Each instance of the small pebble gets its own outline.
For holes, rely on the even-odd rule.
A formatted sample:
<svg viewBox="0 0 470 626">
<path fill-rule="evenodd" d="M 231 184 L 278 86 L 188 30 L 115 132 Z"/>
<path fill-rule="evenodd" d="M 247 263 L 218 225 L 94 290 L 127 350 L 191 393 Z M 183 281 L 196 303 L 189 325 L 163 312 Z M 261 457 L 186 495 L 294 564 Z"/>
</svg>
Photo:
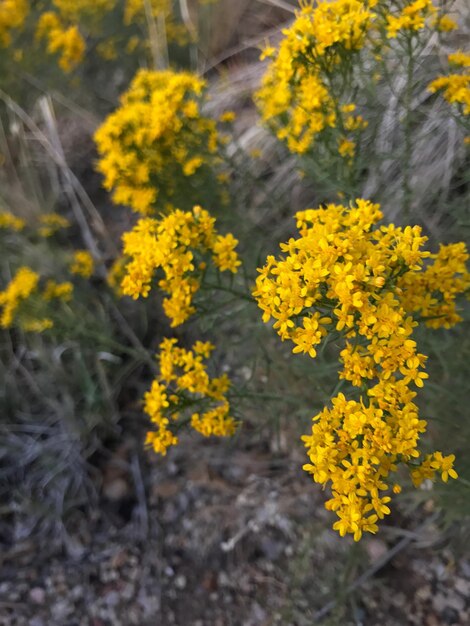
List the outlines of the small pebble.
<svg viewBox="0 0 470 626">
<path fill-rule="evenodd" d="M 41 605 L 45 603 L 46 594 L 45 590 L 41 587 L 35 587 L 30 590 L 29 595 L 30 600 L 35 604 Z"/>
</svg>

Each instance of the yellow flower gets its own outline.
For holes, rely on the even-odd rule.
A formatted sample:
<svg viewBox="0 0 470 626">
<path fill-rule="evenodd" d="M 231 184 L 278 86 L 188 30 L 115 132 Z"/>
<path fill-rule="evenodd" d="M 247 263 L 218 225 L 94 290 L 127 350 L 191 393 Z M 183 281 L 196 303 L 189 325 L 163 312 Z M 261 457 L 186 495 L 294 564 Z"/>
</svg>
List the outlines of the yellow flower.
<svg viewBox="0 0 470 626">
<path fill-rule="evenodd" d="M 445 14 L 444 15 L 440 15 L 436 17 L 432 26 L 436 27 L 438 31 L 443 32 L 448 32 L 458 29 L 458 24 L 449 16 Z"/>
<path fill-rule="evenodd" d="M 423 29 L 426 24 L 426 18 L 432 16 L 436 13 L 436 9 L 431 0 L 417 0 L 405 6 L 397 16 L 391 14 L 387 18 L 387 37 L 392 38 L 397 37 L 398 33 L 403 30 L 408 31 L 417 31 Z"/>
<path fill-rule="evenodd" d="M 219 118 L 220 122 L 228 123 L 232 122 L 236 119 L 236 115 L 234 111 L 225 111 Z"/>
<path fill-rule="evenodd" d="M 225 403 L 215 408 L 200 415 L 197 413 L 192 415 L 191 420 L 191 426 L 198 432 L 207 437 L 212 435 L 221 437 L 226 436 L 230 436 L 234 434 L 236 430 L 236 422 L 229 414 L 230 408 L 228 403 Z"/>
<path fill-rule="evenodd" d="M 42 214 L 39 218 L 40 227 L 38 229 L 38 234 L 42 237 L 46 238 L 51 236 L 55 234 L 58 230 L 69 227 L 70 223 L 67 219 L 60 215 L 55 213 L 51 213 L 47 214 Z"/>
<path fill-rule="evenodd" d="M 69 21 L 77 22 L 84 16 L 97 17 L 112 10 L 116 4 L 116 0 L 53 0 L 52 4 L 59 12 L 62 18 Z"/>
<path fill-rule="evenodd" d="M 53 327 L 53 321 L 47 317 L 42 319 L 26 319 L 22 321 L 21 326 L 24 331 L 29 332 L 40 333 Z"/>
<path fill-rule="evenodd" d="M 13 30 L 21 29 L 29 13 L 29 5 L 27 0 L 1 0 L 0 5 L 0 46 L 5 47 L 9 46 L 11 42 L 11 34 Z"/>
<path fill-rule="evenodd" d="M 275 48 L 271 46 L 267 43 L 264 48 L 262 48 L 259 60 L 262 61 L 268 58 L 273 58 L 276 52 Z"/>
<path fill-rule="evenodd" d="M 436 472 L 440 472 L 443 481 L 448 482 L 449 477 L 455 479 L 459 478 L 457 472 L 452 468 L 455 460 L 455 455 L 449 455 L 444 457 L 441 452 L 435 452 L 432 454 L 427 455 L 420 465 L 415 468 L 411 471 L 411 475 L 414 485 L 418 487 L 426 480 L 434 480 Z"/>
<path fill-rule="evenodd" d="M 461 74 L 451 74 L 447 76 L 442 76 L 436 79 L 429 84 L 428 89 L 432 94 L 441 90 L 444 98 L 451 104 L 456 104 L 461 106 L 464 115 L 470 115 L 470 73 L 465 73 Z"/>
<path fill-rule="evenodd" d="M 24 220 L 15 216 L 9 212 L 0 212 L 0 229 L 10 229 L 18 232 L 24 229 L 26 224 Z"/>
<path fill-rule="evenodd" d="M 40 276 L 29 267 L 24 266 L 19 268 L 15 275 L 10 282 L 5 290 L 0 292 L 0 307 L 2 307 L 2 314 L 0 318 L 0 326 L 3 328 L 10 328 L 14 322 L 18 309 L 22 303 L 26 300 L 36 291 Z"/>
<path fill-rule="evenodd" d="M 117 296 L 120 297 L 123 295 L 121 287 L 121 284 L 126 272 L 127 259 L 122 256 L 115 259 L 108 271 L 106 279 L 107 283 L 112 289 Z"/>
<path fill-rule="evenodd" d="M 44 12 L 37 23 L 36 36 L 38 40 L 47 39 L 47 53 L 52 54 L 60 53 L 58 65 L 66 72 L 72 71 L 82 60 L 85 52 L 85 41 L 80 33 L 77 25 L 65 26 L 57 14 L 52 12 Z"/>
<path fill-rule="evenodd" d="M 457 67 L 461 67 L 465 68 L 470 67 L 470 54 L 464 52 L 460 50 L 453 53 L 449 54 L 448 59 L 449 63 Z"/>
<path fill-rule="evenodd" d="M 71 300 L 73 292 L 73 287 L 72 283 L 68 281 L 60 283 L 53 280 L 48 280 L 45 285 L 44 290 L 42 296 L 44 300 L 49 301 L 54 299 L 58 299 L 67 302 Z"/>
<path fill-rule="evenodd" d="M 86 250 L 77 250 L 73 255 L 73 259 L 69 267 L 69 271 L 73 274 L 81 276 L 84 278 L 90 278 L 94 271 L 94 261 L 92 255 Z"/>
<path fill-rule="evenodd" d="M 182 169 L 185 176 L 192 176 L 196 171 L 203 163 L 203 158 L 197 156 L 192 158 L 184 164 Z"/>
<path fill-rule="evenodd" d="M 343 157 L 353 157 L 355 153 L 355 143 L 352 141 L 345 138 L 340 142 L 338 149 L 339 154 Z"/>
<path fill-rule="evenodd" d="M 235 249 L 238 244 L 238 240 L 230 233 L 224 236 L 221 235 L 217 236 L 211 247 L 213 254 L 213 261 L 220 271 L 229 271 L 233 273 L 237 272 L 238 268 L 241 264 Z"/>
</svg>

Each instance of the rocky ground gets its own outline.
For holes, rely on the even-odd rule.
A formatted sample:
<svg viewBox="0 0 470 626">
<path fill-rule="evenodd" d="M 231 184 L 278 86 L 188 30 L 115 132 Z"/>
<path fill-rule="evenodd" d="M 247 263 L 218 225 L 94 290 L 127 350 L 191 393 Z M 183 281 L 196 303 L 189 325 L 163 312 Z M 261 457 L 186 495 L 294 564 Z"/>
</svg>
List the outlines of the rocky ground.
<svg viewBox="0 0 470 626">
<path fill-rule="evenodd" d="M 332 518 L 323 508 L 323 494 L 301 469 L 301 449 L 274 454 L 261 444 L 251 447 L 187 439 L 165 459 L 133 456 L 125 446 L 118 453 L 103 485 L 101 505 L 93 519 L 76 518 L 73 532 L 59 540 L 25 541 L 4 547 L 0 556 L 0 625 L 5 626 L 191 626 L 253 626 L 325 624 L 343 626 L 434 626 L 470 623 L 470 555 L 456 557 L 448 538 L 438 529 L 438 519 L 429 502 L 415 519 L 392 519 L 377 537 L 368 537 L 357 546 L 330 530 Z"/>
</svg>

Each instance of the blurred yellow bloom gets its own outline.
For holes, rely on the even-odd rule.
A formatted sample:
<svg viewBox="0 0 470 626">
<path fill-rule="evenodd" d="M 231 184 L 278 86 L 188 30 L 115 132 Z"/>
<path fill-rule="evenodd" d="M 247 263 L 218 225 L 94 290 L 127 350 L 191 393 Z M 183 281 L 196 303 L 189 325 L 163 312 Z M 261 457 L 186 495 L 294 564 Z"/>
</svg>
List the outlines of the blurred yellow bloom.
<svg viewBox="0 0 470 626">
<path fill-rule="evenodd" d="M 73 292 L 73 287 L 72 283 L 68 281 L 59 283 L 53 280 L 48 280 L 45 285 L 44 290 L 41 296 L 47 301 L 58 299 L 67 302 L 71 300 Z"/>
<path fill-rule="evenodd" d="M 387 37 L 392 38 L 397 37 L 398 33 L 403 30 L 408 31 L 418 31 L 425 27 L 427 17 L 432 16 L 436 13 L 436 8 L 431 0 L 417 0 L 405 6 L 397 16 L 393 15 L 389 15 L 387 19 Z"/>
<path fill-rule="evenodd" d="M 339 154 L 344 157 L 353 157 L 355 153 L 355 143 L 352 141 L 345 138 L 344 138 L 339 145 L 338 150 Z"/>
<path fill-rule="evenodd" d="M 236 115 L 234 111 L 226 111 L 219 117 L 219 121 L 227 123 L 232 122 L 236 119 Z"/>
<path fill-rule="evenodd" d="M 85 41 L 80 33 L 77 25 L 67 26 L 62 23 L 58 15 L 52 12 L 44 12 L 37 23 L 36 36 L 38 40 L 47 39 L 47 52 L 50 54 L 59 54 L 59 65 L 66 73 L 71 71 L 82 61 L 85 51 Z"/>
<path fill-rule="evenodd" d="M 6 47 L 10 45 L 11 41 L 11 32 L 22 27 L 29 13 L 29 5 L 27 0 L 0 0 L 0 47 Z"/>
<path fill-rule="evenodd" d="M 470 54 L 459 50 L 454 53 L 449 54 L 448 58 L 449 64 L 459 67 L 466 68 L 470 67 Z"/>
<path fill-rule="evenodd" d="M 81 276 L 84 278 L 90 278 L 94 271 L 94 261 L 92 256 L 89 251 L 85 250 L 77 250 L 73 255 L 73 259 L 69 266 L 69 271 L 73 274 Z"/>
<path fill-rule="evenodd" d="M 438 31 L 443 32 L 448 32 L 458 29 L 458 24 L 449 16 L 444 14 L 436 17 L 432 26 L 436 27 Z"/>
<path fill-rule="evenodd" d="M 20 267 L 4 291 L 0 291 L 0 307 L 2 307 L 2 313 L 0 317 L 0 326 L 3 328 L 10 328 L 14 321 L 17 310 L 21 303 L 26 300 L 36 291 L 40 276 L 29 267 L 24 266 Z"/>
<path fill-rule="evenodd" d="M 67 219 L 60 215 L 55 213 L 50 213 L 48 214 L 44 214 L 39 217 L 39 222 L 40 226 L 38 229 L 38 234 L 42 237 L 49 237 L 55 234 L 58 230 L 69 227 L 70 223 Z"/>
<path fill-rule="evenodd" d="M 470 115 L 470 72 L 464 72 L 460 74 L 451 74 L 447 76 L 442 76 L 436 79 L 429 84 L 428 89 L 431 93 L 442 92 L 443 97 L 451 104 L 455 104 L 460 106 L 464 115 Z"/>
<path fill-rule="evenodd" d="M 9 212 L 0 212 L 0 229 L 8 229 L 13 230 L 18 232 L 24 229 L 26 224 L 24 220 L 15 216 Z"/>
</svg>

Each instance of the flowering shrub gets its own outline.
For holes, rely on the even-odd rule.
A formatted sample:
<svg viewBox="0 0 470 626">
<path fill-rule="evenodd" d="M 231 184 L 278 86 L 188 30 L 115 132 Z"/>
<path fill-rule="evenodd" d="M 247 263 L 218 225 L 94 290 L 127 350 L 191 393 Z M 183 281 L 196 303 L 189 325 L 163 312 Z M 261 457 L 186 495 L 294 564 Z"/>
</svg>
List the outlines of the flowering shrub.
<svg viewBox="0 0 470 626">
<path fill-rule="evenodd" d="M 125 47 L 129 54 L 137 51 L 147 56 L 150 51 L 150 37 L 141 36 L 142 31 L 149 27 L 149 21 L 156 23 L 160 22 L 164 29 L 164 36 L 167 41 L 183 45 L 190 40 L 186 26 L 178 21 L 173 8 L 171 0 L 127 0 L 123 3 L 113 0 L 50 0 L 39 3 L 30 3 L 26 0 L 0 0 L 0 46 L 5 47 L 16 44 L 14 36 L 24 28 L 33 33 L 38 43 L 45 42 L 46 53 L 56 57 L 61 70 L 68 73 L 75 69 L 83 60 L 86 53 L 96 51 L 101 60 L 113 60 L 117 58 L 119 47 Z M 114 28 L 108 28 L 108 24 L 115 24 Z"/>
<path fill-rule="evenodd" d="M 367 121 L 360 116 L 352 115 L 356 107 L 352 99 L 364 80 L 362 66 L 367 61 L 358 54 L 363 51 L 370 65 L 380 66 L 387 51 L 382 35 L 383 31 L 389 39 L 400 37 L 407 39 L 425 28 L 432 30 L 442 23 L 443 15 L 433 22 L 429 18 L 438 12 L 431 0 L 417 0 L 412 3 L 385 3 L 374 0 L 334 0 L 318 2 L 316 6 L 309 2 L 305 2 L 292 25 L 286 29 L 278 51 L 269 46 L 263 52 L 261 58 L 273 58 L 263 78 L 262 86 L 256 96 L 262 119 L 274 128 L 279 139 L 284 140 L 291 151 L 302 154 L 309 150 L 316 139 L 321 137 L 329 146 L 335 141 L 341 156 L 352 156 L 354 152 L 354 137 L 367 127 Z M 396 14 L 396 7 L 402 5 L 403 9 Z M 449 31 L 450 17 L 445 22 Z"/>
<path fill-rule="evenodd" d="M 364 128 L 365 123 L 362 117 L 353 115 L 355 104 L 349 101 L 340 106 L 339 99 L 344 96 L 345 84 L 333 84 L 333 77 L 349 74 L 351 70 L 351 56 L 365 45 L 366 35 L 372 25 L 375 15 L 370 9 L 376 2 L 363 2 L 359 0 L 336 0 L 332 2 L 320 2 L 316 8 L 306 2 L 291 27 L 284 31 L 285 38 L 281 42 L 278 53 L 274 48 L 267 48 L 261 57 L 274 57 L 263 79 L 263 84 L 256 97 L 263 120 L 273 127 L 279 139 L 285 140 L 290 151 L 302 154 L 311 148 L 317 136 L 323 134 L 326 140 L 332 135 L 342 156 L 351 156 L 354 150 L 353 136 Z"/>
<path fill-rule="evenodd" d="M 421 250 L 426 240 L 419 227 L 375 226 L 382 216 L 378 205 L 359 198 L 354 206 L 329 205 L 325 208 L 303 211 L 296 214 L 299 237 L 281 245 L 283 255 L 278 259 L 270 255 L 256 282 L 254 294 L 266 322 L 274 318 L 274 327 L 281 338 L 294 344 L 293 353 L 306 353 L 315 359 L 318 345 L 328 337 L 340 338 L 344 346 L 339 356 L 341 366 L 339 377 L 361 390 L 358 400 L 348 400 L 342 392 L 332 399 L 332 406 L 315 416 L 311 435 L 303 437 L 311 462 L 303 467 L 323 486 L 331 482 L 332 497 L 325 505 L 340 517 L 333 527 L 343 535 L 351 532 L 358 541 L 364 532 L 376 532 L 378 520 L 390 513 L 388 489 L 400 490 L 391 477 L 400 463 L 407 466 L 416 485 L 440 471 L 444 480 L 458 477 L 452 467 L 454 455 L 443 457 L 439 451 L 423 459 L 418 446 L 419 438 L 426 428 L 426 420 L 420 419 L 412 384 L 421 389 L 428 375 L 424 371 L 426 356 L 418 352 L 412 331 L 417 325 L 411 314 L 416 312 L 421 320 L 434 328 L 452 326 L 462 320 L 456 309 L 456 297 L 469 289 L 470 276 L 465 267 L 468 255 L 464 244 L 442 245 L 437 255 Z"/>
<path fill-rule="evenodd" d="M 19 268 L 10 282 L 4 290 L 0 292 L 0 305 L 2 312 L 0 319 L 0 327 L 5 328 L 10 328 L 14 325 L 25 331 L 34 332 L 41 332 L 54 326 L 53 321 L 48 315 L 50 308 L 47 303 L 56 300 L 66 302 L 71 299 L 73 291 L 73 285 L 69 282 L 58 283 L 49 279 L 41 291 L 39 287 L 40 275 L 28 267 L 24 266 Z"/>
<path fill-rule="evenodd" d="M 121 99 L 121 107 L 108 117 L 96 133 L 95 138 L 100 158 L 98 169 L 104 175 L 106 188 L 113 191 L 113 197 L 116 203 L 128 204 L 133 210 L 146 215 L 153 213 L 157 202 L 159 207 L 186 206 L 189 188 L 195 180 L 200 188 L 213 184 L 213 170 L 219 145 L 219 140 L 215 121 L 204 116 L 201 111 L 205 98 L 204 91 L 207 83 L 195 75 L 185 72 L 140 70 L 134 79 L 129 89 Z"/>
<path fill-rule="evenodd" d="M 412 127 L 414 122 L 413 99 L 421 83 L 424 89 L 426 84 L 419 75 L 420 67 L 417 60 L 422 52 L 430 49 L 433 35 L 457 28 L 457 24 L 430 0 L 388 2 L 373 0 L 324 0 L 316 3 L 303 1 L 292 25 L 285 29 L 278 50 L 268 44 L 260 56 L 270 60 L 255 99 L 263 121 L 292 152 L 303 157 L 299 165 L 319 186 L 326 187 L 331 200 L 338 193 L 350 200 L 361 194 L 367 174 L 376 179 L 382 169 L 371 165 L 376 160 L 385 163 L 396 162 L 403 178 L 402 201 L 395 195 L 389 202 L 402 204 L 403 216 L 408 221 L 413 202 L 413 158 Z M 396 147 L 377 140 L 384 131 L 383 119 L 397 124 Z M 403 82 L 397 82 L 397 72 L 403 73 Z M 387 110 L 387 98 L 396 105 Z"/>
</svg>

